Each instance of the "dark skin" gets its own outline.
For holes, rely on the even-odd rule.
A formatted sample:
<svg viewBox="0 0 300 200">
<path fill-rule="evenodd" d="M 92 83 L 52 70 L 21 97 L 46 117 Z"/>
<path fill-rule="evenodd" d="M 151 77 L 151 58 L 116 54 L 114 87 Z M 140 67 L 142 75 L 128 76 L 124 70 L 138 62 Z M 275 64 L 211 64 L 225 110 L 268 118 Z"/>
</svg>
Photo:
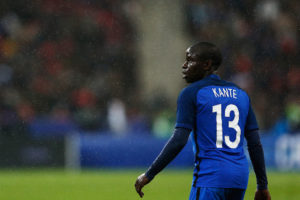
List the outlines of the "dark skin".
<svg viewBox="0 0 300 200">
<path fill-rule="evenodd" d="M 254 200 L 271 200 L 271 197 L 269 192 L 268 189 L 264 189 L 266 190 L 258 190 L 256 191 Z"/>
<path fill-rule="evenodd" d="M 146 173 L 144 173 L 140 175 L 137 179 L 135 183 L 135 187 L 136 191 L 139 195 L 142 198 L 144 195 L 143 191 L 142 193 L 142 188 L 149 183 L 150 183 L 150 181 L 146 175 L 144 174 Z"/>
<path fill-rule="evenodd" d="M 191 47 L 186 50 L 186 60 L 183 65 L 182 68 L 183 79 L 185 79 L 187 83 L 192 83 L 194 82 L 202 79 L 209 75 L 211 75 L 214 71 L 214 69 L 212 65 L 212 61 L 210 60 L 202 60 L 200 54 Z"/>
<path fill-rule="evenodd" d="M 200 80 L 210 75 L 215 71 L 214 66 L 212 66 L 212 60 L 205 60 L 201 59 L 201 52 L 198 51 L 200 50 L 195 50 L 192 46 L 186 50 L 186 59 L 183 65 L 182 64 L 182 68 L 183 80 L 184 78 L 187 83 L 192 83 L 196 81 Z M 135 183 L 135 188 L 141 199 L 144 195 L 143 191 L 142 193 L 142 188 L 146 185 L 152 181 L 143 173 L 137 179 Z M 269 192 L 268 189 L 264 189 L 266 190 L 258 190 L 256 191 L 254 200 L 271 200 L 271 197 Z"/>
</svg>

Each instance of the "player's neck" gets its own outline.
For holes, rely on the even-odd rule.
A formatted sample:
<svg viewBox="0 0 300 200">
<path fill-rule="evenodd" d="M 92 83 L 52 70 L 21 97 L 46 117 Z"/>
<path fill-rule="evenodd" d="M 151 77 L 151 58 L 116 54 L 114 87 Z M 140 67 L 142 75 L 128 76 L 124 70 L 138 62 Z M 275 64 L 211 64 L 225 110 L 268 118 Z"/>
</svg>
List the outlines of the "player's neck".
<svg viewBox="0 0 300 200">
<path fill-rule="evenodd" d="M 206 77 L 211 75 L 214 74 L 215 71 L 211 68 L 211 69 L 205 72 L 203 78 L 207 78 Z"/>
</svg>

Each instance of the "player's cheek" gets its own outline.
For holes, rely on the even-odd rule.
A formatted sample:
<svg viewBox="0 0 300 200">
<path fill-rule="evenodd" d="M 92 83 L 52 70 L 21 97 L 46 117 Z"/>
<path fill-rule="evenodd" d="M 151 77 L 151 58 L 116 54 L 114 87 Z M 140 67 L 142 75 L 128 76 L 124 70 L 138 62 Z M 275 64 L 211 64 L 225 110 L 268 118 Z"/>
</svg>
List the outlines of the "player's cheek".
<svg viewBox="0 0 300 200">
<path fill-rule="evenodd" d="M 191 72 L 195 70 L 195 64 L 189 64 L 188 66 L 188 70 L 187 71 Z"/>
</svg>

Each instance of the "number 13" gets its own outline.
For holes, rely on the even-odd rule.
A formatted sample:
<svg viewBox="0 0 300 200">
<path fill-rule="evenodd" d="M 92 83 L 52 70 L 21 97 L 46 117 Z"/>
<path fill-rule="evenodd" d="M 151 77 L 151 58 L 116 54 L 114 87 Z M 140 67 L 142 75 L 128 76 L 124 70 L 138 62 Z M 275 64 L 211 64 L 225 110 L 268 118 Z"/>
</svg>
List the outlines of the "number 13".
<svg viewBox="0 0 300 200">
<path fill-rule="evenodd" d="M 233 148 L 237 148 L 240 142 L 241 130 L 238 124 L 239 120 L 239 111 L 236 105 L 232 104 L 229 104 L 225 109 L 225 117 L 230 117 L 230 114 L 233 110 L 234 114 L 234 118 L 233 120 L 228 122 L 228 126 L 229 128 L 233 128 L 236 132 L 236 138 L 234 142 L 230 141 L 230 137 L 229 136 L 225 136 L 225 143 L 228 147 Z M 220 104 L 216 105 L 214 105 L 212 110 L 216 113 L 216 139 L 216 147 L 218 148 L 222 148 L 223 146 L 223 136 L 222 117 L 222 105 Z"/>
</svg>

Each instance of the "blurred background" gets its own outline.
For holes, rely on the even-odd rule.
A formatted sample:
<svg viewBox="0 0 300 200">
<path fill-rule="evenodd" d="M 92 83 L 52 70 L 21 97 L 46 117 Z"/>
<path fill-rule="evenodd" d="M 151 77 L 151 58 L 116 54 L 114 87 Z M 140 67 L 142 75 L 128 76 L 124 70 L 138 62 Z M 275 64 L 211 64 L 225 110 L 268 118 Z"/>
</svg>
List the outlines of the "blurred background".
<svg viewBox="0 0 300 200">
<path fill-rule="evenodd" d="M 224 61 L 218 73 L 225 79 L 234 82 L 247 91 L 251 98 L 260 128 L 268 168 L 277 170 L 294 171 L 300 169 L 300 112 L 300 54 L 299 48 L 300 24 L 300 2 L 296 0 L 285 1 L 281 0 L 169 0 L 162 1 L 128 0 L 0 0 L 0 167 L 5 168 L 56 167 L 69 169 L 92 168 L 133 168 L 140 167 L 144 168 L 150 164 L 173 131 L 175 120 L 177 96 L 181 89 L 186 86 L 181 77 L 181 66 L 184 61 L 186 48 L 197 41 L 210 41 L 219 46 L 223 54 Z M 192 148 L 190 142 L 172 165 L 191 168 L 193 164 Z"/>
</svg>

